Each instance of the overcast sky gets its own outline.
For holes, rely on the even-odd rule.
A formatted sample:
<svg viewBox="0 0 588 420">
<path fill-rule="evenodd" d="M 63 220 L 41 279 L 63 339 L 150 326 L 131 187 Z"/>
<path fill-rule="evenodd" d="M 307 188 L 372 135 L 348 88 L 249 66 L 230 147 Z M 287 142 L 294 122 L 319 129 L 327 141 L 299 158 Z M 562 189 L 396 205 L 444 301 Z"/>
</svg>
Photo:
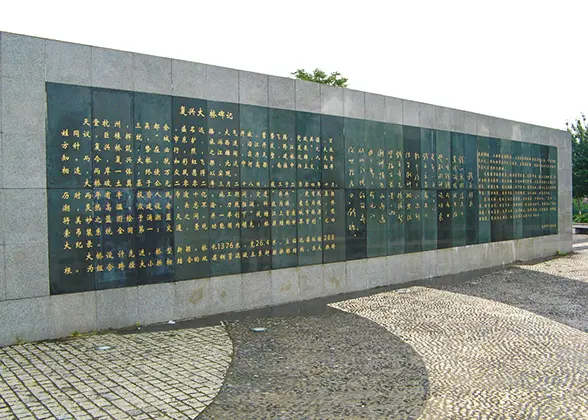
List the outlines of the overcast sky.
<svg viewBox="0 0 588 420">
<path fill-rule="evenodd" d="M 588 112 L 588 0 L 491 1 L 417 0 L 389 1 L 312 1 L 300 0 L 295 2 L 242 0 L 176 1 L 29 1 L 5 0 L 1 5 L 0 31 L 5 31 L 206 63 L 288 77 L 289 73 L 299 68 L 338 71 L 349 78 L 351 88 L 476 112 L 563 129 L 566 121 Z"/>
</svg>

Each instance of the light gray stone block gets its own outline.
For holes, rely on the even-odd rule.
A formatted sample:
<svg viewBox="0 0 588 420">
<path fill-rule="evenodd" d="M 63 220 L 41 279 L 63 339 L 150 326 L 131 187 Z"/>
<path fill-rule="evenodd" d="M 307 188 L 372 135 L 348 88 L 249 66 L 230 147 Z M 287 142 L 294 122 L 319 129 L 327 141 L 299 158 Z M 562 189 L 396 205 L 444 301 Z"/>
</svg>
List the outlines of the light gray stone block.
<svg viewBox="0 0 588 420">
<path fill-rule="evenodd" d="M 419 280 L 424 278 L 424 272 L 422 264 L 422 257 L 421 253 L 411 253 L 403 255 L 402 263 L 404 280 L 409 281 Z"/>
<path fill-rule="evenodd" d="M 515 261 L 527 261 L 535 258 L 534 251 L 535 253 L 535 244 L 536 238 L 527 238 L 514 241 L 515 255 Z"/>
<path fill-rule="evenodd" d="M 437 263 L 437 254 L 435 250 L 427 251 L 421 253 L 422 265 L 422 275 L 423 279 L 433 278 L 438 276 Z"/>
<path fill-rule="evenodd" d="M 127 90 L 133 90 L 133 80 L 134 72 L 133 55 L 132 53 L 97 47 L 91 47 L 92 53 L 92 86 L 98 87 Z"/>
<path fill-rule="evenodd" d="M 16 244 L 42 242 L 47 242 L 47 195 L 46 190 L 40 189 L 4 189 L 2 195 L 2 211 L 0 215 L 0 221 L 1 229 L 4 234 L 4 238 L 5 244 Z"/>
<path fill-rule="evenodd" d="M 346 267 L 345 262 L 336 262 L 336 263 L 323 264 L 324 288 L 325 296 L 330 296 L 340 294 L 345 292 L 347 287 L 347 282 Z"/>
<path fill-rule="evenodd" d="M 364 119 L 365 117 L 365 96 L 364 92 L 350 89 L 343 89 L 344 93 L 343 95 L 344 105 L 343 109 L 344 113 L 344 116 L 348 117 Z"/>
<path fill-rule="evenodd" d="M 441 249 L 436 251 L 437 257 L 437 276 L 444 276 L 448 275 L 453 274 L 453 252 L 451 248 L 446 249 Z"/>
<path fill-rule="evenodd" d="M 403 100 L 398 98 L 386 96 L 385 98 L 386 116 L 386 122 L 390 123 L 399 124 L 403 124 Z"/>
<path fill-rule="evenodd" d="M 48 246 L 45 241 L 44 243 L 17 244 L 10 244 L 5 247 L 5 267 L 4 271 L 5 277 L 6 299 L 20 299 L 32 297 L 49 296 L 48 250 Z"/>
<path fill-rule="evenodd" d="M 452 260 L 453 262 L 453 274 L 465 272 L 470 269 L 470 262 L 469 258 L 473 255 L 472 254 L 471 248 L 465 247 L 457 247 L 453 249 L 453 256 Z"/>
<path fill-rule="evenodd" d="M 138 294 L 137 287 L 127 287 L 121 288 L 96 291 L 96 319 L 97 329 L 101 330 L 110 329 L 116 329 L 134 326 L 139 321 L 138 308 Z"/>
<path fill-rule="evenodd" d="M 521 123 L 516 122 L 512 122 L 510 126 L 510 134 L 508 138 L 515 141 L 522 141 L 523 133 L 523 128 Z"/>
<path fill-rule="evenodd" d="M 285 269 L 273 270 L 271 274 L 272 286 L 272 297 L 271 301 L 273 305 L 277 305 L 295 301 L 299 299 L 299 280 L 297 268 L 287 268 Z"/>
<path fill-rule="evenodd" d="M 243 308 L 243 299 L 242 274 L 237 274 L 228 276 L 216 277 L 210 279 L 211 300 L 211 314 L 223 313 L 240 310 Z"/>
<path fill-rule="evenodd" d="M 386 258 L 386 268 L 387 272 L 386 281 L 386 286 L 404 283 L 407 281 L 402 270 L 403 270 L 403 260 L 404 254 L 400 254 L 398 255 L 391 255 Z"/>
<path fill-rule="evenodd" d="M 208 65 L 207 70 L 206 99 L 218 101 L 237 103 L 239 102 L 239 75 L 237 70 L 233 69 Z"/>
<path fill-rule="evenodd" d="M 311 265 L 309 266 L 305 266 L 297 267 L 299 283 L 299 296 L 300 300 L 305 300 L 325 296 L 324 287 L 324 270 L 322 265 Z"/>
<path fill-rule="evenodd" d="M 92 60 L 91 47 L 89 46 L 57 41 L 51 40 L 47 40 L 46 47 L 46 80 L 50 82 L 63 83 L 89 86 L 91 83 L 91 74 Z"/>
<path fill-rule="evenodd" d="M 489 117 L 484 115 L 479 114 L 475 114 L 476 124 L 476 130 L 478 135 L 481 136 L 490 136 L 490 124 Z"/>
<path fill-rule="evenodd" d="M 137 287 L 138 299 L 138 321 L 143 325 L 147 325 L 157 323 L 166 322 L 174 318 L 174 314 L 175 292 L 173 283 L 161 283 L 157 284 L 142 285 Z"/>
<path fill-rule="evenodd" d="M 206 84 L 207 66 L 204 64 L 191 62 L 180 60 L 172 60 L 172 95 L 177 96 L 206 99 Z"/>
<path fill-rule="evenodd" d="M 356 291 L 365 290 L 368 288 L 368 266 L 367 259 L 360 259 L 356 260 L 346 261 L 346 276 L 347 274 L 346 292 L 352 292 Z"/>
<path fill-rule="evenodd" d="M 285 78 L 269 75 L 269 107 L 292 110 L 296 110 L 296 85 L 294 79 Z"/>
<path fill-rule="evenodd" d="M 269 99 L 269 80 L 268 75 L 243 71 L 239 71 L 239 102 L 243 104 L 255 105 L 259 106 L 268 107 Z"/>
<path fill-rule="evenodd" d="M 450 108 L 448 109 L 450 116 L 450 126 L 449 130 L 456 132 L 462 133 L 466 132 L 465 129 L 465 111 Z M 475 135 L 475 128 L 473 133 Z"/>
<path fill-rule="evenodd" d="M 403 116 L 402 119 L 402 124 L 412 126 L 419 126 L 420 103 L 413 101 L 407 100 L 403 100 L 402 107 Z"/>
<path fill-rule="evenodd" d="M 365 93 L 365 118 L 370 120 L 385 122 L 387 121 L 386 109 L 387 111 L 386 102 L 386 97 L 382 95 L 370 93 Z"/>
<path fill-rule="evenodd" d="M 426 128 L 437 128 L 436 126 L 437 122 L 436 121 L 437 117 L 441 117 L 436 112 L 437 107 L 433 105 L 424 103 L 419 103 L 419 126 Z M 449 115 L 444 116 L 444 120 L 446 117 L 447 121 L 443 121 L 443 125 L 449 127 Z"/>
<path fill-rule="evenodd" d="M 515 261 L 515 246 L 513 241 L 505 241 L 501 242 L 496 242 L 489 244 L 489 249 L 491 253 L 491 257 L 490 259 L 493 263 L 494 266 L 503 266 L 512 262 Z"/>
<path fill-rule="evenodd" d="M 438 106 L 433 108 L 434 114 L 434 118 L 433 123 L 431 128 L 448 131 L 452 130 L 451 111 L 449 108 Z M 452 131 L 458 131 L 457 129 Z"/>
<path fill-rule="evenodd" d="M 2 69 L 2 76 L 28 80 L 43 81 L 45 77 L 45 57 L 46 39 L 8 33 L 2 33 L 0 48 L 0 61 Z"/>
<path fill-rule="evenodd" d="M 134 64 L 133 79 L 133 90 L 140 92 L 154 93 L 168 95 L 172 94 L 172 68 L 171 59 L 134 53 L 133 56 Z"/>
<path fill-rule="evenodd" d="M 365 275 L 367 282 L 366 289 L 369 289 L 386 285 L 388 276 L 387 257 L 378 257 L 376 258 L 367 258 L 367 263 Z"/>
<path fill-rule="evenodd" d="M 4 260 L 5 250 L 4 245 L 0 244 L 0 301 L 3 301 L 5 298 L 5 268 Z"/>
<path fill-rule="evenodd" d="M 326 114 L 339 116 L 343 116 L 343 95 L 344 89 L 336 87 L 324 85 L 320 85 L 321 105 L 321 113 Z"/>
<path fill-rule="evenodd" d="M 300 111 L 320 113 L 321 109 L 320 84 L 301 80 L 295 80 L 295 96 L 296 100 L 295 102 L 296 110 Z"/>
<path fill-rule="evenodd" d="M 200 279 L 196 280 L 179 281 L 174 283 L 175 294 L 174 315 L 174 319 L 187 319 L 205 316 L 210 313 L 211 292 L 210 287 L 210 279 Z"/>
<path fill-rule="evenodd" d="M 31 341 L 46 339 L 55 337 L 52 319 L 51 321 L 50 298 L 48 297 L 14 300 L 7 300 L 0 303 L 0 346 L 10 345 L 22 340 Z"/>
<path fill-rule="evenodd" d="M 30 80 L 2 77 L 1 103 L 2 109 L 2 130 L 4 134 L 17 134 L 29 136 L 38 139 L 45 139 L 45 133 L 46 101 L 45 84 L 42 80 Z"/>
<path fill-rule="evenodd" d="M 559 236 L 559 251 L 563 253 L 571 252 L 573 248 L 573 246 L 572 242 L 573 238 L 572 233 L 565 233 L 557 235 Z"/>
<path fill-rule="evenodd" d="M 272 301 L 272 278 L 271 271 L 264 271 L 262 272 L 246 273 L 242 274 L 242 299 L 243 309 L 251 309 L 263 307 L 271 305 Z"/>
<path fill-rule="evenodd" d="M 7 133 L 2 136 L 2 140 L 0 158 L 2 172 L 1 176 L 3 188 L 46 188 L 46 147 L 44 138 L 36 138 L 23 134 Z"/>
<path fill-rule="evenodd" d="M 475 135 L 478 135 L 478 127 L 476 115 L 472 113 L 464 111 L 464 133 Z"/>
<path fill-rule="evenodd" d="M 76 293 L 58 295 L 54 295 L 50 297 L 50 302 L 51 320 L 53 324 L 54 337 L 65 337 L 70 335 L 75 331 L 82 333 L 94 331 L 97 329 L 96 316 L 96 291 Z"/>
</svg>

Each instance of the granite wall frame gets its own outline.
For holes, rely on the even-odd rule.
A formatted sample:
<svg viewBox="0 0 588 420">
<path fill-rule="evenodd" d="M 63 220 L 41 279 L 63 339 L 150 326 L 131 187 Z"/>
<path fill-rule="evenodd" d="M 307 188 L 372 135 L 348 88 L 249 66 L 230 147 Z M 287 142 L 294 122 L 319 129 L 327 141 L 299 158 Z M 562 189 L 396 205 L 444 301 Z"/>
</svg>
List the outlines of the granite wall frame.
<svg viewBox="0 0 588 420">
<path fill-rule="evenodd" d="M 6 33 L 0 33 L 0 249 L 0 346 L 12 343 L 17 339 L 33 340 L 65 336 L 72 332 L 121 327 L 216 314 L 290 302 L 506 264 L 570 251 L 572 245 L 571 208 L 571 144 L 567 132 L 402 99 L 208 65 Z M 195 279 L 188 273 L 180 274 L 182 281 L 164 282 L 51 295 L 49 228 L 55 222 L 48 218 L 47 208 L 55 197 L 48 174 L 47 133 L 50 122 L 48 118 L 46 83 L 163 95 L 171 101 L 177 97 L 209 102 L 220 102 L 269 108 L 267 126 L 272 130 L 313 123 L 312 115 L 320 114 L 319 129 L 336 134 L 342 130 L 337 118 L 347 119 L 350 131 L 354 120 L 364 120 L 364 130 L 379 131 L 376 122 L 399 126 L 418 127 L 422 151 L 431 146 L 432 133 L 442 133 L 435 140 L 436 147 L 463 147 L 464 156 L 468 156 L 469 136 L 513 141 L 504 149 L 531 144 L 550 146 L 557 149 L 557 215 L 540 216 L 558 229 L 546 236 L 535 236 L 535 227 L 516 222 L 511 230 L 485 223 L 464 226 L 457 238 L 445 236 L 447 226 L 437 224 L 437 249 L 432 248 L 432 237 L 422 237 L 421 252 L 402 254 L 401 237 L 406 251 L 406 226 L 390 226 L 384 256 L 381 238 L 374 239 L 366 250 L 367 258 L 340 261 L 341 256 L 323 257 L 323 263 L 284 268 L 292 262 L 270 261 L 271 270 L 238 272 Z M 404 147 L 404 132 L 384 132 L 387 143 Z M 479 203 L 485 196 L 463 192 L 466 202 Z M 385 197 L 367 194 L 364 200 L 377 206 Z M 493 235 L 506 240 L 467 245 Z M 340 205 L 347 201 L 346 194 L 335 191 L 333 198 Z M 335 223 L 322 228 L 337 235 L 342 227 Z M 521 203 L 520 195 L 501 197 L 508 202 Z M 455 164 L 444 175 L 468 170 Z M 283 176 L 283 181 L 290 181 L 287 174 L 272 173 L 271 178 Z M 406 182 L 403 171 L 392 182 Z M 285 111 L 297 111 L 294 123 Z M 123 280 L 115 277 L 107 280 L 112 286 Z M 489 141 L 488 148 L 504 147 Z M 161 197 L 164 208 L 171 197 Z M 154 276 L 160 279 L 170 275 L 163 272 Z M 333 173 L 329 182 L 341 182 Z M 247 118 L 257 121 L 254 110 Z M 131 206 L 140 202 L 135 194 Z M 244 171 L 239 176 L 256 177 Z M 466 211 L 463 218 L 476 217 Z M 167 105 L 148 102 L 153 107 Z M 432 199 L 421 195 L 421 202 Z M 323 215 L 332 210 L 323 208 Z"/>
</svg>

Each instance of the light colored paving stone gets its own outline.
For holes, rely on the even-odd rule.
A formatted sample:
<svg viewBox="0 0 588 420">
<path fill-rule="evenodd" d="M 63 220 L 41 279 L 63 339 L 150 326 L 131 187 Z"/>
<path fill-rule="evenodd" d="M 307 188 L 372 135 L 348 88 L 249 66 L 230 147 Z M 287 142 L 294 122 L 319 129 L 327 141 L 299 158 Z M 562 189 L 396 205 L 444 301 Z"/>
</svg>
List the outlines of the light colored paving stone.
<svg viewBox="0 0 588 420">
<path fill-rule="evenodd" d="M 233 348 L 225 329 L 221 326 L 126 335 L 107 334 L 62 341 L 32 343 L 0 349 L 0 419 L 31 418 L 93 419 L 156 418 L 193 419 L 209 404 L 219 391 L 232 358 Z M 100 351 L 95 349 L 98 345 L 110 345 L 113 349 Z"/>
<path fill-rule="evenodd" d="M 588 419 L 588 334 L 579 330 L 527 311 L 506 304 L 467 295 L 421 287 L 413 287 L 332 304 L 334 307 L 363 316 L 380 324 L 412 346 L 425 362 L 429 375 L 430 386 L 428 402 L 420 419 L 427 419 L 496 419 Z"/>
</svg>

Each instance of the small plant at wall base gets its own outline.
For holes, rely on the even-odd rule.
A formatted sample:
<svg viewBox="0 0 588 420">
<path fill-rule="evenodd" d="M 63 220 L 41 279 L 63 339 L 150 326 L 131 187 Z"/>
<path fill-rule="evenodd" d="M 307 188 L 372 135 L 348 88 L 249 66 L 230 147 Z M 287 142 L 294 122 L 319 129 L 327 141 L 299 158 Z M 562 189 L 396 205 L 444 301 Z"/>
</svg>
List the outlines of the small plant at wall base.
<svg viewBox="0 0 588 420">
<path fill-rule="evenodd" d="M 293 75 L 296 79 L 314 82 L 337 87 L 348 87 L 348 79 L 340 76 L 342 75 L 338 72 L 334 72 L 329 75 L 325 72 L 317 68 L 311 73 L 307 72 L 303 69 L 299 69 L 289 74 Z"/>
</svg>

